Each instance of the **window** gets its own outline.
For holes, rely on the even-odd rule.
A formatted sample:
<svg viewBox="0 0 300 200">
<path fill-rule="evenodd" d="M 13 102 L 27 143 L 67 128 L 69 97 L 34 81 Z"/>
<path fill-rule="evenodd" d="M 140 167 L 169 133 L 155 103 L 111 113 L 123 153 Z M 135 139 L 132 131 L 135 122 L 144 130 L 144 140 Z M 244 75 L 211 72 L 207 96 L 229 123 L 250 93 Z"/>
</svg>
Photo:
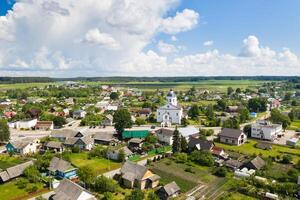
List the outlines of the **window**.
<svg viewBox="0 0 300 200">
<path fill-rule="evenodd" d="M 232 140 L 232 143 L 234 143 L 234 140 Z"/>
</svg>

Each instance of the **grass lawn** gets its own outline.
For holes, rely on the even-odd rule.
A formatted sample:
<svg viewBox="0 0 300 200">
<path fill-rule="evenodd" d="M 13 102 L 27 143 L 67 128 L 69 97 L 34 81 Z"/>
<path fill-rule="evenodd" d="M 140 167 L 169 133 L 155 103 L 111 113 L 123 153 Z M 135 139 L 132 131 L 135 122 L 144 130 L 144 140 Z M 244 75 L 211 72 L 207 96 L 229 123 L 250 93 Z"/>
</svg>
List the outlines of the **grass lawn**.
<svg viewBox="0 0 300 200">
<path fill-rule="evenodd" d="M 234 146 L 215 142 L 216 146 L 221 147 L 228 151 L 232 151 L 247 155 L 251 155 L 255 154 L 257 155 L 262 154 L 263 157 L 267 157 L 271 156 L 275 157 L 277 156 L 281 156 L 284 154 L 288 154 L 292 156 L 293 157 L 293 161 L 296 162 L 300 159 L 300 150 L 298 149 L 293 148 L 285 146 L 277 145 L 273 144 L 272 146 L 272 150 L 264 150 L 256 148 L 255 146 L 257 142 L 253 140 L 248 140 L 248 142 L 240 146 Z"/>
<path fill-rule="evenodd" d="M 220 199 L 224 200 L 228 200 L 226 199 L 231 200 L 255 200 L 257 199 L 249 196 L 246 196 L 246 195 L 235 192 L 233 193 L 227 193 L 222 196 L 224 197 Z"/>
<path fill-rule="evenodd" d="M 83 152 L 81 153 L 74 153 L 70 154 L 70 158 L 71 162 L 74 166 L 79 168 L 82 167 L 87 166 L 94 170 L 97 174 L 102 174 L 111 170 L 117 169 L 117 168 L 121 167 L 121 163 L 116 162 L 103 158 L 94 158 L 88 159 L 88 157 L 87 153 Z"/>
<path fill-rule="evenodd" d="M 24 159 L 19 158 L 15 156 L 9 157 L 11 156 L 3 154 L 1 155 L 0 156 L 0 169 L 2 169 L 2 170 L 16 165 L 20 164 L 24 162 Z"/>
<path fill-rule="evenodd" d="M 29 195 L 29 194 L 26 190 L 26 188 L 28 188 L 32 187 L 34 185 L 32 184 L 27 184 L 25 189 L 22 189 L 18 188 L 17 184 L 16 186 L 17 180 L 12 180 L 12 181 L 2 184 L 0 184 L 0 200 L 6 200 L 23 199 L 28 199 L 24 197 L 27 195 Z M 39 188 L 37 189 L 41 189 L 43 188 L 42 184 L 37 184 L 35 185 Z"/>
<path fill-rule="evenodd" d="M 189 166 L 185 164 L 177 163 L 174 162 L 169 159 L 164 159 L 157 162 L 151 164 L 150 169 L 161 177 L 160 182 L 160 183 L 164 185 L 173 181 L 174 181 L 178 184 L 182 191 L 182 192 L 186 192 L 198 185 L 199 183 L 204 182 L 210 182 L 215 178 L 213 175 L 209 174 L 209 168 L 200 166 L 196 166 L 196 165 L 191 167 L 193 172 L 193 173 L 184 171 L 189 167 Z"/>
<path fill-rule="evenodd" d="M 300 129 L 300 120 L 296 120 L 292 121 L 290 127 L 289 125 L 288 129 L 293 130 Z"/>
</svg>

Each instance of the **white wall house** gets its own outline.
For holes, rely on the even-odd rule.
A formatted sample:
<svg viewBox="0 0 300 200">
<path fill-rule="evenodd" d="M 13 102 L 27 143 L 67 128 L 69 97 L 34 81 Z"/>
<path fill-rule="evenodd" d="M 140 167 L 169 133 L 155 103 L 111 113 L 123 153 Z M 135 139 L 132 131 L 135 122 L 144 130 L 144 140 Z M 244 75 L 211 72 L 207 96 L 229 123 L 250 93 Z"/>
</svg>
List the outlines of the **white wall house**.
<svg viewBox="0 0 300 200">
<path fill-rule="evenodd" d="M 165 128 L 161 128 L 161 129 L 155 131 L 158 141 L 165 144 L 172 145 L 173 143 L 173 139 L 174 129 Z"/>
<path fill-rule="evenodd" d="M 269 122 L 264 120 L 260 120 L 255 123 L 251 125 L 251 137 L 260 139 L 273 141 L 273 140 L 277 138 L 277 136 L 282 134 L 282 125 L 280 124 L 272 124 Z"/>
<path fill-rule="evenodd" d="M 36 126 L 37 123 L 37 119 L 32 119 L 30 120 L 22 120 L 15 123 L 15 128 L 18 129 L 30 129 Z"/>
<path fill-rule="evenodd" d="M 177 98 L 173 90 L 172 91 L 171 89 L 167 95 L 167 104 L 157 109 L 157 122 L 160 122 L 162 126 L 169 126 L 172 124 L 181 124 L 182 114 L 183 116 L 183 110 L 181 106 L 177 104 Z"/>
</svg>

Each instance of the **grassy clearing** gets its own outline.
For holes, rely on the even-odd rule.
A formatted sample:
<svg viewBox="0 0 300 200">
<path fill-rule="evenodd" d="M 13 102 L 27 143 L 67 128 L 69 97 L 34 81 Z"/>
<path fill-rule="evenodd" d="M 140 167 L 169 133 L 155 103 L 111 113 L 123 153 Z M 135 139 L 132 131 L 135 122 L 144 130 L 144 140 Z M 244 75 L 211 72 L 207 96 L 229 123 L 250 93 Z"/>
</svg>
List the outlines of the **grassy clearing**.
<svg viewBox="0 0 300 200">
<path fill-rule="evenodd" d="M 70 160 L 72 164 L 76 167 L 80 168 L 81 167 L 88 166 L 98 174 L 102 174 L 111 170 L 117 169 L 117 168 L 121 167 L 121 163 L 119 163 L 103 158 L 94 158 L 88 159 L 88 157 L 87 153 L 83 153 L 85 152 L 81 153 L 76 153 L 70 154 Z"/>
<path fill-rule="evenodd" d="M 257 199 L 249 196 L 246 196 L 246 195 L 235 192 L 233 193 L 228 193 L 230 192 L 226 193 L 220 198 L 218 199 L 226 200 L 230 200 L 228 199 L 233 200 L 255 200 Z"/>
<path fill-rule="evenodd" d="M 290 127 L 289 125 L 288 129 L 293 130 L 300 129 L 300 120 L 296 120 L 292 121 Z"/>
<path fill-rule="evenodd" d="M 256 148 L 255 146 L 257 143 L 256 141 L 252 140 L 248 140 L 248 142 L 240 146 L 233 146 L 216 142 L 216 146 L 221 147 L 228 151 L 232 151 L 247 155 L 254 155 L 252 154 L 260 155 L 260 153 L 263 157 L 267 157 L 272 156 L 272 157 L 281 156 L 284 154 L 288 154 L 292 156 L 293 157 L 293 161 L 296 162 L 300 159 L 300 150 L 298 149 L 293 148 L 285 146 L 277 145 L 273 144 L 272 146 L 272 150 L 264 150 Z"/>
<path fill-rule="evenodd" d="M 164 159 L 160 161 L 153 163 L 150 167 L 150 169 L 161 177 L 160 183 L 164 185 L 173 181 L 175 181 L 180 187 L 183 192 L 186 192 L 198 185 L 199 183 L 206 182 L 210 182 L 215 178 L 213 175 L 209 174 L 209 168 L 200 166 L 191 166 L 192 173 L 190 172 L 185 171 L 189 166 L 185 164 L 177 163 L 174 162 L 169 159 Z"/>
<path fill-rule="evenodd" d="M 30 194 L 26 191 L 26 189 L 31 187 L 35 185 L 33 184 L 27 184 L 25 188 L 21 189 L 16 185 L 17 181 L 18 180 L 13 180 L 9 182 L 8 183 L 0 184 L 0 200 L 6 200 L 23 199 L 27 199 L 26 196 Z M 43 188 L 43 185 L 41 184 L 34 184 L 38 187 L 38 191 L 39 190 Z"/>
<path fill-rule="evenodd" d="M 48 85 L 57 85 L 60 83 L 56 82 L 50 82 L 48 83 L 24 83 L 8 84 L 0 84 L 0 90 L 18 89 L 24 89 L 34 87 L 44 87 Z"/>
<path fill-rule="evenodd" d="M 4 155 L 0 155 L 0 169 L 2 169 L 3 170 L 16 165 L 20 164 L 24 162 L 24 160 L 19 158 L 15 156 L 11 157 L 7 155 L 6 155 L 2 154 Z"/>
</svg>

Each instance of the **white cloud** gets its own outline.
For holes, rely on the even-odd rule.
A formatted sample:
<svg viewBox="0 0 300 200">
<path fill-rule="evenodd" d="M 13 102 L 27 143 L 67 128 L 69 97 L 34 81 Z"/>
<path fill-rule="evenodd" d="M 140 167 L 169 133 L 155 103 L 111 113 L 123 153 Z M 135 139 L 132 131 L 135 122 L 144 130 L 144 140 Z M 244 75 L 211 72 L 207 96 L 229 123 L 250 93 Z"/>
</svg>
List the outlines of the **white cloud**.
<svg viewBox="0 0 300 200">
<path fill-rule="evenodd" d="M 173 17 L 169 17 L 165 19 L 162 20 L 161 26 L 161 30 L 166 33 L 169 34 L 174 34 L 190 30 L 195 27 L 198 23 L 199 18 L 199 14 L 193 10 L 187 9 L 185 9 L 181 12 L 177 12 L 175 16 Z"/>
<path fill-rule="evenodd" d="M 217 75 L 290 75 L 300 74 L 300 62 L 296 54 L 286 47 L 279 52 L 267 47 L 261 46 L 257 36 L 250 36 L 245 39 L 240 54 L 234 55 L 222 53 L 218 50 L 196 53 L 190 55 L 180 56 L 175 54 L 185 47 L 174 45 L 161 41 L 157 44 L 158 52 L 151 50 L 143 51 L 147 46 L 155 40 L 157 35 L 162 32 L 172 35 L 172 42 L 176 38 L 174 34 L 192 29 L 198 24 L 199 14 L 192 10 L 186 9 L 172 17 L 165 17 L 169 10 L 175 7 L 180 0 L 108 0 L 104 1 L 94 0 L 77 1 L 71 0 L 18 0 L 15 4 L 13 9 L 6 16 L 0 17 L 0 76 L 60 76 L 64 77 L 75 76 L 91 76 L 124 75 L 140 76 Z"/>
<path fill-rule="evenodd" d="M 175 41 L 174 42 L 178 40 L 176 36 L 172 35 L 174 36 L 171 36 L 171 41 Z"/>
<path fill-rule="evenodd" d="M 160 40 L 157 45 L 157 47 L 160 52 L 164 54 L 168 54 L 176 52 L 178 52 L 179 49 L 174 45 L 166 43 L 165 42 Z"/>
<path fill-rule="evenodd" d="M 214 43 L 214 41 L 210 40 L 209 41 L 205 41 L 203 44 L 203 46 L 207 46 L 205 47 L 212 46 Z"/>
<path fill-rule="evenodd" d="M 113 37 L 106 33 L 101 33 L 99 29 L 95 28 L 88 31 L 85 35 L 84 42 L 91 43 L 89 44 L 94 44 L 106 47 L 110 49 L 119 49 L 120 47 L 120 45 Z"/>
<path fill-rule="evenodd" d="M 193 76 L 197 75 L 202 76 L 209 76 L 241 75 L 245 76 L 256 75 L 294 75 L 300 73 L 300 63 L 298 57 L 292 52 L 289 49 L 285 48 L 280 52 L 276 52 L 268 48 L 259 47 L 259 40 L 254 36 L 249 39 L 253 41 L 248 41 L 249 37 L 244 40 L 244 46 L 241 52 L 245 52 L 245 48 L 249 47 L 251 53 L 247 54 L 249 56 L 245 56 L 226 54 L 222 54 L 217 50 L 213 50 L 202 53 L 193 54 L 175 58 L 170 60 L 165 56 L 160 56 L 153 52 L 151 53 L 157 56 L 149 56 L 152 58 L 147 58 L 149 54 L 143 54 L 132 61 L 125 64 L 132 69 L 136 69 L 135 73 L 138 74 L 142 72 L 138 70 L 143 68 L 143 64 L 140 60 L 147 60 L 147 75 L 152 76 L 158 75 L 163 76 L 169 76 L 188 75 Z M 157 69 L 157 63 L 159 62 L 162 67 Z"/>
</svg>

